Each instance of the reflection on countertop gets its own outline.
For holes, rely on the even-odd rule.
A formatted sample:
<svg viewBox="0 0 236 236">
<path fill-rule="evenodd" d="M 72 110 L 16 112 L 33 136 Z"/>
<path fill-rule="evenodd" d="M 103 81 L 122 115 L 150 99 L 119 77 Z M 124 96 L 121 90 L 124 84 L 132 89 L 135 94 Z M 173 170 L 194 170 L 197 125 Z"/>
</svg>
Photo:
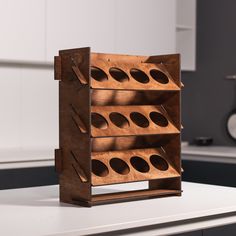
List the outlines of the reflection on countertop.
<svg viewBox="0 0 236 236">
<path fill-rule="evenodd" d="M 224 163 L 232 163 L 236 164 L 236 147 L 230 146 L 218 146 L 212 145 L 208 146 L 204 146 L 188 145 L 188 143 L 184 142 L 183 142 L 181 146 L 182 160 L 203 161 L 217 162 Z"/>
</svg>

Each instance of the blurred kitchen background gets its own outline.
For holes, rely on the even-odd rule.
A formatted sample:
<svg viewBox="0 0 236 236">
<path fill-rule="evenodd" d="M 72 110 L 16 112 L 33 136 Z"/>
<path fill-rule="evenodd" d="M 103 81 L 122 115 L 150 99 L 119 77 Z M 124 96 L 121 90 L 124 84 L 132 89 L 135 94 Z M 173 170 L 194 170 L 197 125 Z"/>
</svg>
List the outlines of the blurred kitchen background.
<svg viewBox="0 0 236 236">
<path fill-rule="evenodd" d="M 54 0 L 0 0 L 0 27 L 1 31 L 0 48 L 0 105 L 1 109 L 0 124 L 0 189 L 13 188 L 53 184 L 57 183 L 57 178 L 54 168 L 54 149 L 58 147 L 58 82 L 54 81 L 53 59 L 60 49 L 74 48 L 90 46 L 93 52 L 120 53 L 142 55 L 151 55 L 181 53 L 182 81 L 185 86 L 182 93 L 182 121 L 183 127 L 182 138 L 183 180 L 229 186 L 236 186 L 236 174 L 235 170 L 236 156 L 235 140 L 228 134 L 234 131 L 233 122 L 230 126 L 231 130 L 227 130 L 227 120 L 236 108 L 236 58 L 235 50 L 236 32 L 234 25 L 236 21 L 236 1 L 203 0 Z M 207 140 L 213 143 L 207 146 L 196 145 L 197 136 L 200 141 Z"/>
</svg>

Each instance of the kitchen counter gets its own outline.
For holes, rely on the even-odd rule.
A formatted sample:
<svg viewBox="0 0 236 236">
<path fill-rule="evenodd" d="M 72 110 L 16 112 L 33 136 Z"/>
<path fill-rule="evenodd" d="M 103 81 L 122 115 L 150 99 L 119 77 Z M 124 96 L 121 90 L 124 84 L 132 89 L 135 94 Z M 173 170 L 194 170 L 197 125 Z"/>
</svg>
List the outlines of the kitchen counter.
<svg viewBox="0 0 236 236">
<path fill-rule="evenodd" d="M 198 161 L 216 162 L 219 163 L 227 163 L 236 164 L 236 147 L 226 146 L 201 146 L 187 145 L 183 145 L 181 151 L 183 160 Z"/>
<path fill-rule="evenodd" d="M 171 197 L 153 199 L 96 206 L 91 208 L 87 208 L 60 203 L 58 199 L 58 185 L 51 186 L 6 190 L 0 190 L 0 231 L 1 235 L 13 236 L 18 235 L 30 236 L 47 235 L 74 236 L 99 233 L 112 232 L 119 230 L 127 231 L 125 235 L 168 235 L 186 232 L 224 225 L 236 223 L 236 189 L 233 188 L 183 182 L 183 195 L 180 197 L 175 196 Z M 94 193 L 100 193 L 104 191 L 119 190 L 119 189 L 126 190 L 142 188 L 146 183 L 141 182 L 125 185 L 119 185 L 103 187 L 95 187 Z M 142 230 L 144 226 L 146 230 Z"/>
<path fill-rule="evenodd" d="M 54 148 L 52 147 L 50 148 L 18 148 L 0 149 L 0 170 L 7 169 L 29 168 L 34 167 L 42 167 L 53 166 L 54 164 Z"/>
</svg>

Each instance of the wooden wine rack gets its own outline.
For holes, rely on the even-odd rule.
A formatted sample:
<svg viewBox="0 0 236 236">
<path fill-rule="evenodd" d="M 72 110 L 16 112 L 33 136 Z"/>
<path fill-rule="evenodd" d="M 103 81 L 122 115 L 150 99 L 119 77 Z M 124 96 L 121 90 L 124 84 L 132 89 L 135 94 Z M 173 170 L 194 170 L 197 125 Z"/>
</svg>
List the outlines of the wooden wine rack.
<svg viewBox="0 0 236 236">
<path fill-rule="evenodd" d="M 88 206 L 125 200 L 133 200 L 172 195 L 181 195 L 181 185 L 180 136 L 181 127 L 180 114 L 180 94 L 181 88 L 179 54 L 159 56 L 137 56 L 91 53 L 89 48 L 81 48 L 79 49 L 61 50 L 55 58 L 55 79 L 60 80 L 59 85 L 59 149 L 55 150 L 55 161 L 56 169 L 59 174 L 60 194 L 60 200 L 64 202 Z M 93 195 L 91 187 L 112 184 L 134 182 L 137 181 L 149 181 L 148 189 Z"/>
</svg>

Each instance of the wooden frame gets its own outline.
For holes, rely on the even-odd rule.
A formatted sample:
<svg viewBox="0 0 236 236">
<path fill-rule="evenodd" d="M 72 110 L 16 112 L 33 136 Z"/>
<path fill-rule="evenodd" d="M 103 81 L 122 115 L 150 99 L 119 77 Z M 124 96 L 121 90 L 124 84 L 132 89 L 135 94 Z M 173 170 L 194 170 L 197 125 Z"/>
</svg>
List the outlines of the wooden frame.
<svg viewBox="0 0 236 236">
<path fill-rule="evenodd" d="M 180 136 L 181 127 L 180 116 L 180 93 L 181 89 L 180 70 L 180 60 L 178 54 L 159 56 L 137 56 L 91 53 L 89 48 L 61 50 L 55 58 L 55 79 L 60 80 L 59 85 L 59 144 L 60 148 L 55 151 L 55 161 L 56 169 L 59 174 L 60 194 L 60 200 L 64 202 L 88 206 L 125 200 L 133 200 L 172 195 L 181 195 L 181 185 Z M 92 187 L 111 184 L 134 182 L 135 181 L 149 181 L 149 188 L 142 190 L 94 195 L 92 193 Z"/>
</svg>

